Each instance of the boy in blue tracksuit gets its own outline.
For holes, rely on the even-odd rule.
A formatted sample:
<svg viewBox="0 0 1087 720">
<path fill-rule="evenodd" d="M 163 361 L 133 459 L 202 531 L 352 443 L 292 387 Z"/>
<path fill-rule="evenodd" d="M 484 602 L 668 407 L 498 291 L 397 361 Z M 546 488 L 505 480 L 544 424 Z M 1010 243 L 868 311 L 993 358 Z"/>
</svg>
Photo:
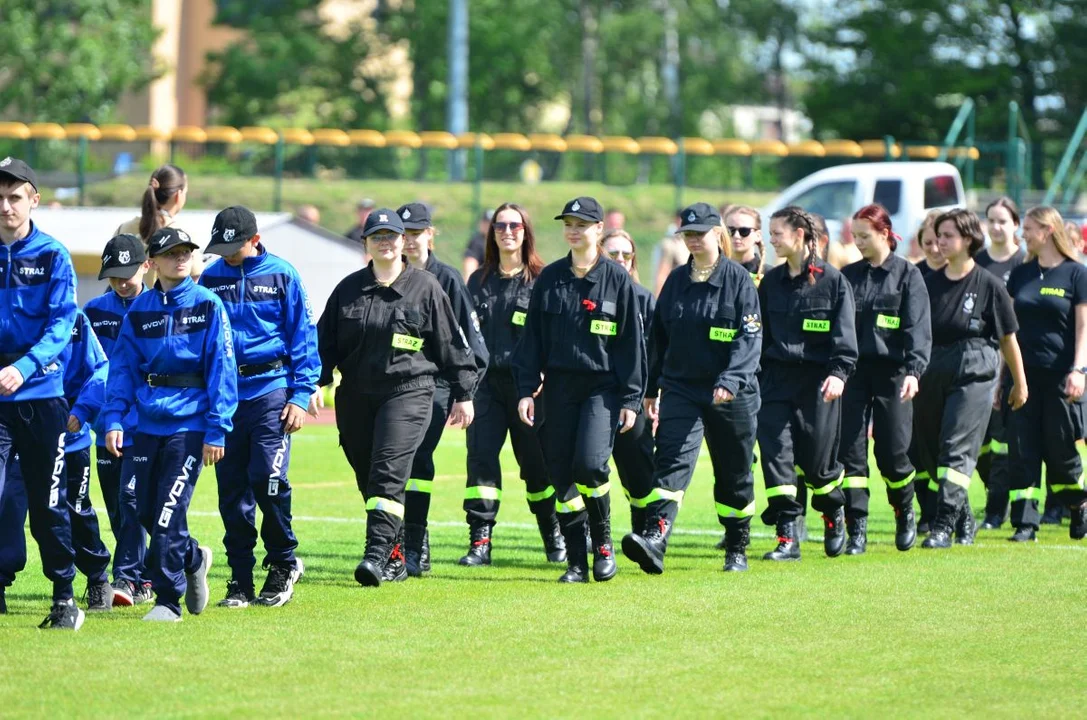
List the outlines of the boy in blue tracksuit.
<svg viewBox="0 0 1087 720">
<path fill-rule="evenodd" d="M 316 329 L 308 296 L 297 271 L 284 260 L 266 251 L 260 241 L 254 214 L 241 206 L 225 208 L 215 219 L 207 251 L 224 258 L 206 267 L 199 283 L 214 292 L 225 305 L 233 333 L 238 373 L 238 409 L 234 417 L 234 429 L 227 435 L 224 458 L 216 467 L 220 511 L 225 527 L 224 544 L 232 574 L 222 606 L 240 608 L 253 603 L 275 607 L 284 605 L 293 596 L 293 586 L 302 574 L 302 566 L 294 554 L 298 544 L 291 523 L 291 488 L 287 478 L 292 434 L 303 426 L 308 408 L 315 414 L 313 395 L 320 373 Z M 260 530 L 266 553 L 262 566 L 269 571 L 259 597 L 254 596 L 253 573 L 257 535 L 256 509 L 259 505 L 263 517 Z"/>
<path fill-rule="evenodd" d="M 109 611 L 112 606 L 112 590 L 108 581 L 110 553 L 101 540 L 97 517 L 89 496 L 91 431 L 90 424 L 98 415 L 104 399 L 104 389 L 108 368 L 106 357 L 93 332 L 86 316 L 79 311 L 69 344 L 56 360 L 63 367 L 65 400 L 70 408 L 64 442 L 67 505 L 72 531 L 72 541 L 77 569 L 87 577 L 87 602 L 89 611 Z M 11 585 L 16 573 L 24 568 L 27 559 L 24 526 L 27 513 L 27 496 L 20 463 L 15 457 L 9 461 L 6 482 L 0 502 L 0 586 Z"/>
<path fill-rule="evenodd" d="M 63 470 L 64 439 L 68 410 L 63 393 L 63 371 L 56 359 L 70 340 L 76 313 L 76 280 L 70 256 L 62 244 L 38 229 L 29 216 L 40 200 L 35 172 L 21 160 L 8 157 L 0 160 L 0 490 L 11 453 L 19 453 L 25 482 L 32 534 L 39 546 L 45 576 L 53 582 L 51 610 L 41 628 L 79 630 L 86 615 L 74 604 L 72 582 L 76 572 Z"/>
<path fill-rule="evenodd" d="M 101 415 L 95 424 L 97 469 L 107 514 L 116 543 L 113 562 L 113 605 L 129 606 L 146 602 L 153 598 L 150 583 L 144 576 L 147 535 L 139 520 L 136 505 L 135 484 L 131 475 L 121 484 L 122 457 L 116 457 L 107 451 L 105 444 L 106 431 Z M 121 234 L 111 239 L 104 248 L 99 280 L 108 279 L 111 289 L 87 302 L 84 311 L 107 357 L 111 356 L 121 329 L 122 321 L 137 296 L 145 290 L 143 279 L 149 267 L 143 242 L 137 235 Z M 136 411 L 134 404 L 123 424 L 126 430 L 135 429 Z M 133 432 L 124 435 L 124 450 L 131 447 Z"/>
<path fill-rule="evenodd" d="M 207 575 L 212 561 L 211 549 L 199 545 L 188 532 L 187 511 L 201 466 L 219 462 L 237 403 L 237 374 L 229 320 L 219 298 L 190 279 L 192 254 L 198 247 L 185 232 L 168 226 L 157 231 L 149 240 L 148 253 L 159 277 L 154 290 L 139 295 L 122 322 L 121 332 L 111 357 L 104 411 L 107 450 L 116 457 L 121 457 L 125 432 L 124 418 L 135 403 L 138 418 L 131 447 L 123 460 L 122 478 L 134 476 L 140 522 L 151 535 L 147 566 L 157 602 L 144 620 L 176 622 L 181 620 L 181 596 L 189 613 L 198 614 L 208 605 Z"/>
</svg>

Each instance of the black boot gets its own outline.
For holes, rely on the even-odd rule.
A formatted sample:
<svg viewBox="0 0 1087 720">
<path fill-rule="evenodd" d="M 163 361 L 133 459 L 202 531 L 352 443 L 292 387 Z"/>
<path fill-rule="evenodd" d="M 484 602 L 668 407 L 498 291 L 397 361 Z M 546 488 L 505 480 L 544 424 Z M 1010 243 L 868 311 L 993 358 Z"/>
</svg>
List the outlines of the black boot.
<svg viewBox="0 0 1087 720">
<path fill-rule="evenodd" d="M 368 534 L 365 553 L 363 558 L 354 571 L 354 576 L 358 584 L 369 587 L 376 587 L 380 586 L 384 569 L 390 558 L 392 547 L 390 543 L 377 540 Z"/>
<path fill-rule="evenodd" d="M 1007 539 L 1011 542 L 1015 542 L 1019 543 L 1024 542 L 1036 542 L 1036 532 L 1034 528 L 1025 526 L 1023 527 L 1018 527 L 1012 536 Z"/>
<path fill-rule="evenodd" d="M 962 545 L 972 545 L 977 531 L 977 524 L 968 500 L 963 505 L 959 515 L 955 522 L 954 533 L 956 543 Z"/>
<path fill-rule="evenodd" d="M 647 521 L 647 526 L 642 534 L 631 533 L 623 537 L 621 545 L 624 555 L 629 559 L 639 565 L 644 573 L 656 575 L 662 574 L 664 569 L 664 556 L 666 551 L 667 537 L 670 527 L 669 521 L 663 517 Z"/>
<path fill-rule="evenodd" d="M 383 570 L 381 578 L 382 582 L 400 582 L 406 580 L 408 576 L 405 559 L 404 546 L 405 531 L 402 525 L 390 552 L 389 558 Z"/>
<path fill-rule="evenodd" d="M 593 579 L 597 582 L 604 582 L 613 578 L 617 572 L 613 545 L 610 530 L 610 519 L 605 519 L 590 523 L 590 533 L 593 543 Z"/>
<path fill-rule="evenodd" d="M 429 543 L 429 530 L 424 528 L 422 547 L 419 562 L 420 571 L 424 573 L 431 571 L 431 555 Z"/>
<path fill-rule="evenodd" d="M 999 529 L 1003 522 L 1003 517 L 996 514 L 986 514 L 986 515 L 980 529 L 985 530 L 990 530 Z"/>
<path fill-rule="evenodd" d="M 548 562 L 555 563 L 565 562 L 567 557 L 565 541 L 562 535 L 557 516 L 552 506 L 540 512 L 536 516 L 539 531 L 542 539 L 545 552 Z"/>
<path fill-rule="evenodd" d="M 644 531 L 646 522 L 646 509 L 631 506 L 630 510 L 631 522 L 631 533 L 640 534 Z"/>
<path fill-rule="evenodd" d="M 563 536 L 566 544 L 567 556 L 567 570 L 559 579 L 559 583 L 589 583 L 589 575 L 587 545 L 584 539 L 585 530 L 584 525 L 578 524 L 563 528 Z"/>
<path fill-rule="evenodd" d="M 1041 517 L 1040 523 L 1044 525 L 1047 524 L 1060 525 L 1062 521 L 1064 509 L 1062 505 L 1055 501 L 1050 499 L 1047 494 L 1044 512 Z"/>
<path fill-rule="evenodd" d="M 932 521 L 931 530 L 928 536 L 922 543 L 922 548 L 927 549 L 946 549 L 951 547 L 952 543 L 952 527 L 953 523 L 947 518 L 943 517 L 943 510 L 941 507 L 937 512 L 936 516 Z"/>
<path fill-rule="evenodd" d="M 1071 540 L 1081 540 L 1087 537 L 1087 500 L 1071 508 L 1070 526 L 1069 535 Z"/>
<path fill-rule="evenodd" d="M 715 549 L 722 550 L 727 550 L 728 544 L 728 536 L 725 532 L 715 546 Z"/>
<path fill-rule="evenodd" d="M 846 525 L 848 537 L 845 550 L 845 555 L 857 555 L 864 554 L 866 550 L 867 540 L 867 517 L 848 519 Z"/>
<path fill-rule="evenodd" d="M 429 560 L 428 535 L 427 528 L 421 525 L 410 524 L 405 526 L 404 543 L 404 551 L 406 571 L 410 577 L 421 577 L 423 573 L 429 570 Z M 424 567 L 424 555 L 427 561 Z"/>
<path fill-rule="evenodd" d="M 844 508 L 838 507 L 832 516 L 823 515 L 824 527 L 824 549 L 827 556 L 832 558 L 839 556 L 842 552 L 844 547 L 846 534 L 845 531 L 845 517 Z"/>
<path fill-rule="evenodd" d="M 491 539 L 493 524 L 484 522 L 477 522 L 470 525 L 470 546 L 466 555 L 460 558 L 458 563 L 463 566 L 482 566 L 491 564 Z"/>
<path fill-rule="evenodd" d="M 763 560 L 780 561 L 796 561 L 801 559 L 800 543 L 797 537 L 795 521 L 779 521 L 776 528 L 778 544 L 776 548 L 763 556 Z"/>
<path fill-rule="evenodd" d="M 914 511 L 912 505 L 903 509 L 895 508 L 896 520 L 896 531 L 895 538 L 896 548 L 900 551 L 908 551 L 914 546 L 918 530 L 916 526 Z"/>
<path fill-rule="evenodd" d="M 741 526 L 727 528 L 725 536 L 726 546 L 726 555 L 723 570 L 727 572 L 740 572 L 749 570 L 746 551 L 750 538 L 750 532 L 749 525 L 745 524 Z"/>
</svg>

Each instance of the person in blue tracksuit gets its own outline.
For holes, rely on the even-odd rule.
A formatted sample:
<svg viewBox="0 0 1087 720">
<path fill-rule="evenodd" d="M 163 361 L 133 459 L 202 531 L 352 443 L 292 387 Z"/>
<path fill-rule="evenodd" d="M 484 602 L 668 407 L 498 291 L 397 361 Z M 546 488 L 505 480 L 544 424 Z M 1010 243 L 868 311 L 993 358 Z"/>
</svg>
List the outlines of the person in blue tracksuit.
<svg viewBox="0 0 1087 720">
<path fill-rule="evenodd" d="M 74 603 L 72 583 L 76 572 L 63 470 L 64 439 L 68 410 L 64 398 L 63 373 L 56 359 L 70 341 L 76 315 L 75 275 L 68 251 L 58 241 L 40 230 L 30 218 L 40 199 L 35 172 L 23 161 L 8 157 L 0 160 L 0 492 L 10 455 L 19 453 L 26 488 L 32 534 L 39 546 L 44 574 L 53 584 L 51 609 L 41 628 L 79 630 L 86 615 Z M 6 608 L 0 592 L 0 610 Z"/>
<path fill-rule="evenodd" d="M 450 386 L 443 377 L 435 379 L 435 390 L 430 421 L 422 442 L 415 454 L 405 496 L 404 541 L 405 566 L 409 576 L 418 577 L 430 569 L 430 554 L 427 524 L 435 468 L 433 455 L 441 438 L 452 405 Z M 423 269 L 435 276 L 450 301 L 461 332 L 465 337 L 472 353 L 481 383 L 489 361 L 489 354 L 481 332 L 481 326 L 468 290 L 458 271 L 438 260 L 433 250 L 434 238 L 437 231 L 432 222 L 430 208 L 422 203 L 409 203 L 397 209 L 405 229 L 404 254 L 411 266 Z M 486 564 L 490 564 L 490 544 L 473 545 L 470 548 L 486 550 Z"/>
<path fill-rule="evenodd" d="M 113 604 L 119 606 L 141 604 L 152 599 L 151 584 L 144 576 L 147 535 L 140 522 L 136 508 L 135 484 L 130 476 L 123 485 L 121 481 L 122 457 L 116 457 L 107 450 L 105 444 L 106 431 L 100 413 L 95 424 L 97 472 L 107 514 L 116 543 L 113 558 Z M 84 312 L 107 357 L 111 356 L 125 316 L 136 298 L 145 290 L 144 277 L 149 268 L 143 241 L 135 235 L 122 234 L 110 239 L 103 251 L 99 280 L 108 280 L 111 289 L 87 302 Z M 136 411 L 134 405 L 123 422 L 126 430 L 133 430 L 136 422 Z M 124 449 L 131 447 L 133 432 L 125 434 Z"/>
<path fill-rule="evenodd" d="M 85 315 L 80 311 L 69 343 L 56 361 L 63 367 L 65 396 L 70 409 L 68 418 L 64 460 L 68 509 L 72 530 L 72 541 L 77 569 L 87 577 L 87 610 L 99 612 L 112 609 L 112 589 L 108 581 L 110 554 L 101 539 L 97 516 L 89 498 L 91 433 L 90 424 L 97 417 L 103 401 L 108 363 Z M 0 503 L 0 586 L 10 585 L 27 560 L 24 527 L 27 512 L 27 496 L 20 463 L 14 458 L 9 461 L 7 477 Z"/>
<path fill-rule="evenodd" d="M 267 251 L 261 243 L 254 214 L 243 206 L 225 208 L 215 219 L 207 252 L 223 257 L 206 268 L 199 282 L 218 296 L 226 308 L 231 325 L 238 370 L 238 406 L 232 431 L 227 435 L 224 458 L 216 467 L 220 511 L 225 527 L 224 544 L 232 574 L 226 596 L 219 606 L 241 608 L 251 603 L 279 607 L 292 599 L 294 583 L 301 577 L 302 565 L 294 555 L 298 544 L 291 522 L 291 487 L 287 478 L 292 434 L 303 427 L 307 410 L 317 415 L 315 388 L 320 375 L 316 329 L 309 297 L 294 266 Z M 254 595 L 253 573 L 257 535 L 256 509 L 259 505 L 263 517 L 260 532 L 267 552 L 262 565 L 269 571 L 259 597 Z"/>
<path fill-rule="evenodd" d="M 193 282 L 189 276 L 193 253 L 198 247 L 185 232 L 171 227 L 158 230 L 150 239 L 148 253 L 159 278 L 154 290 L 140 294 L 126 315 L 111 360 L 103 411 L 107 448 L 115 457 L 121 457 L 125 432 L 124 418 L 135 404 L 138 419 L 131 448 L 124 458 L 122 477 L 134 477 L 138 512 L 144 528 L 152 535 L 147 565 L 156 603 L 144 620 L 177 622 L 181 619 L 180 599 L 184 594 L 186 609 L 194 615 L 203 611 L 208 601 L 207 575 L 212 561 L 211 549 L 200 545 L 188 532 L 187 511 L 201 467 L 217 463 L 223 457 L 226 435 L 232 430 L 232 417 L 237 407 L 237 371 L 229 319 L 218 296 Z"/>
</svg>

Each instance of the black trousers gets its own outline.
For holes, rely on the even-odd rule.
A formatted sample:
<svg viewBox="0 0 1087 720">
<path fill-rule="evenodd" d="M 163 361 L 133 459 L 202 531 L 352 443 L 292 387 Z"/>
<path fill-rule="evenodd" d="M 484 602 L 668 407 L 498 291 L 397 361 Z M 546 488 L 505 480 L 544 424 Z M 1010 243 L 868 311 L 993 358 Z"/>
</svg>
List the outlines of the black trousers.
<svg viewBox="0 0 1087 720">
<path fill-rule="evenodd" d="M 920 390 L 914 401 L 914 434 L 918 459 L 922 467 L 938 486 L 935 521 L 951 526 L 967 500 L 969 487 L 988 420 L 998 363 L 997 351 L 981 340 L 964 340 L 949 346 L 934 346 L 929 367 L 920 383 Z"/>
<path fill-rule="evenodd" d="M 338 388 L 336 395 L 336 418 L 340 444 L 355 474 L 358 487 L 366 502 L 368 541 L 379 545 L 392 545 L 403 522 L 405 493 L 415 452 L 421 443 L 430 419 L 434 389 L 433 384 L 420 387 L 412 387 L 389 393 L 360 393 Z"/>
<path fill-rule="evenodd" d="M 121 524 L 119 505 L 122 458 L 116 457 L 109 453 L 104 446 L 95 446 L 97 473 L 103 497 L 103 501 L 114 539 L 119 539 L 120 522 Z"/>
<path fill-rule="evenodd" d="M 1007 515 L 1011 480 L 1009 466 L 1009 445 L 1003 410 L 992 409 L 979 452 L 976 469 L 987 490 L 987 498 L 985 510 L 986 515 L 998 516 L 1002 519 Z"/>
<path fill-rule="evenodd" d="M 1009 475 L 1011 479 L 1011 522 L 1016 527 L 1039 527 L 1040 519 L 1038 506 L 1041 493 L 1041 468 L 1044 461 L 1050 490 L 1062 505 L 1071 506 L 1078 505 L 1087 499 L 1083 469 L 1076 443 L 1084 434 L 1084 403 L 1067 403 L 1064 393 L 1065 372 L 1027 367 L 1026 372 L 1028 391 L 1028 402 L 1017 411 L 1004 410 L 1009 442 Z"/>
<path fill-rule="evenodd" d="M 914 494 L 914 470 L 908 456 L 912 434 L 913 402 L 902 402 L 898 397 L 906 373 L 905 368 L 896 364 L 866 360 L 859 363 L 847 384 L 842 399 L 842 438 L 840 460 L 845 468 L 844 489 L 847 518 L 866 518 L 869 512 L 868 429 L 871 421 L 876 463 L 887 489 L 888 502 L 895 508 L 911 507 Z"/>
<path fill-rule="evenodd" d="M 632 509 L 640 510 L 646 507 L 653 487 L 654 461 L 654 437 L 652 431 L 652 423 L 643 412 L 638 414 L 634 426 L 626 433 L 616 433 L 612 457 L 623 489 Z"/>
<path fill-rule="evenodd" d="M 661 398 L 653 486 L 646 505 L 648 518 L 664 517 L 673 522 L 693 474 L 705 436 L 714 473 L 714 499 L 719 522 L 727 528 L 747 526 L 755 512 L 753 462 L 757 420 L 761 401 L 757 382 L 740 392 L 731 402 L 713 405 L 713 386 L 665 382 Z"/>
<path fill-rule="evenodd" d="M 443 434 L 447 420 L 452 408 L 450 385 L 438 381 L 435 386 L 430 420 L 422 441 L 414 457 L 405 495 L 405 523 L 426 526 L 429 513 L 434 478 L 436 473 L 433 456 Z"/>
<path fill-rule="evenodd" d="M 494 522 L 501 504 L 502 494 L 502 474 L 500 454 L 508 433 L 521 478 L 526 483 L 526 495 L 530 509 L 536 515 L 554 512 L 555 491 L 550 482 L 542 444 L 546 415 L 542 395 L 536 402 L 534 426 L 530 427 L 521 422 L 517 414 L 518 394 L 509 369 L 487 370 L 474 400 L 475 418 L 467 431 L 467 478 L 463 506 L 469 524 Z"/>
<path fill-rule="evenodd" d="M 842 490 L 843 468 L 837 458 L 840 438 L 841 399 L 824 403 L 820 388 L 827 376 L 826 368 L 820 365 L 768 363 L 760 376 L 762 403 L 758 416 L 757 434 L 769 508 L 761 516 L 766 524 L 794 521 L 803 511 L 797 497 L 798 474 L 802 476 L 811 494 L 812 508 L 824 514 L 832 514 L 846 503 Z"/>
</svg>

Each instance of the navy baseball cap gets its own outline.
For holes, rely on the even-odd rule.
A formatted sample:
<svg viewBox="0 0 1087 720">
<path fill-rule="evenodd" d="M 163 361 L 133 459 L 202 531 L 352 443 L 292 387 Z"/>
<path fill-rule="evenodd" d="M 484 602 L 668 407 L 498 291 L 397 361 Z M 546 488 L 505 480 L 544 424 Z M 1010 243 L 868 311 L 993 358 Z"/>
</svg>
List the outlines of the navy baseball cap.
<svg viewBox="0 0 1087 720">
<path fill-rule="evenodd" d="M 147 259 L 146 252 L 142 240 L 137 236 L 130 234 L 120 234 L 111 239 L 106 245 L 102 254 L 102 267 L 97 279 L 101 280 L 109 278 L 130 279 Z"/>
<path fill-rule="evenodd" d="M 398 208 L 397 213 L 401 220 L 403 225 L 406 230 L 424 230 L 433 226 L 432 221 L 430 208 L 426 205 L 422 203 L 409 203 Z"/>
<path fill-rule="evenodd" d="M 559 220 L 569 217 L 574 217 L 591 222 L 602 222 L 604 217 L 603 209 L 594 197 L 582 196 L 568 202 L 565 206 L 561 214 L 557 215 L 554 219 Z"/>
<path fill-rule="evenodd" d="M 214 220 L 210 243 L 207 248 L 206 252 L 224 256 L 232 255 L 257 234 L 257 225 L 255 216 L 249 209 L 242 206 L 231 206 L 219 212 Z"/>
<path fill-rule="evenodd" d="M 721 218 L 718 210 L 709 204 L 700 202 L 683 209 L 678 214 L 681 224 L 676 232 L 705 232 L 715 227 L 721 227 Z"/>
<path fill-rule="evenodd" d="M 155 232 L 148 241 L 148 256 L 152 258 L 163 254 L 178 246 L 187 246 L 194 250 L 199 250 L 199 245 L 195 243 L 187 232 L 173 227 L 164 227 Z"/>
<path fill-rule="evenodd" d="M 29 183 L 37 193 L 38 187 L 36 175 L 33 169 L 22 160 L 8 156 L 0 161 L 0 176 L 6 177 L 19 181 Z"/>
<path fill-rule="evenodd" d="M 382 230 L 391 230 L 399 234 L 403 234 L 405 229 L 400 217 L 397 213 L 390 209 L 386 208 L 374 209 L 367 218 L 363 228 L 362 237 L 365 238 L 373 234 Z"/>
</svg>

